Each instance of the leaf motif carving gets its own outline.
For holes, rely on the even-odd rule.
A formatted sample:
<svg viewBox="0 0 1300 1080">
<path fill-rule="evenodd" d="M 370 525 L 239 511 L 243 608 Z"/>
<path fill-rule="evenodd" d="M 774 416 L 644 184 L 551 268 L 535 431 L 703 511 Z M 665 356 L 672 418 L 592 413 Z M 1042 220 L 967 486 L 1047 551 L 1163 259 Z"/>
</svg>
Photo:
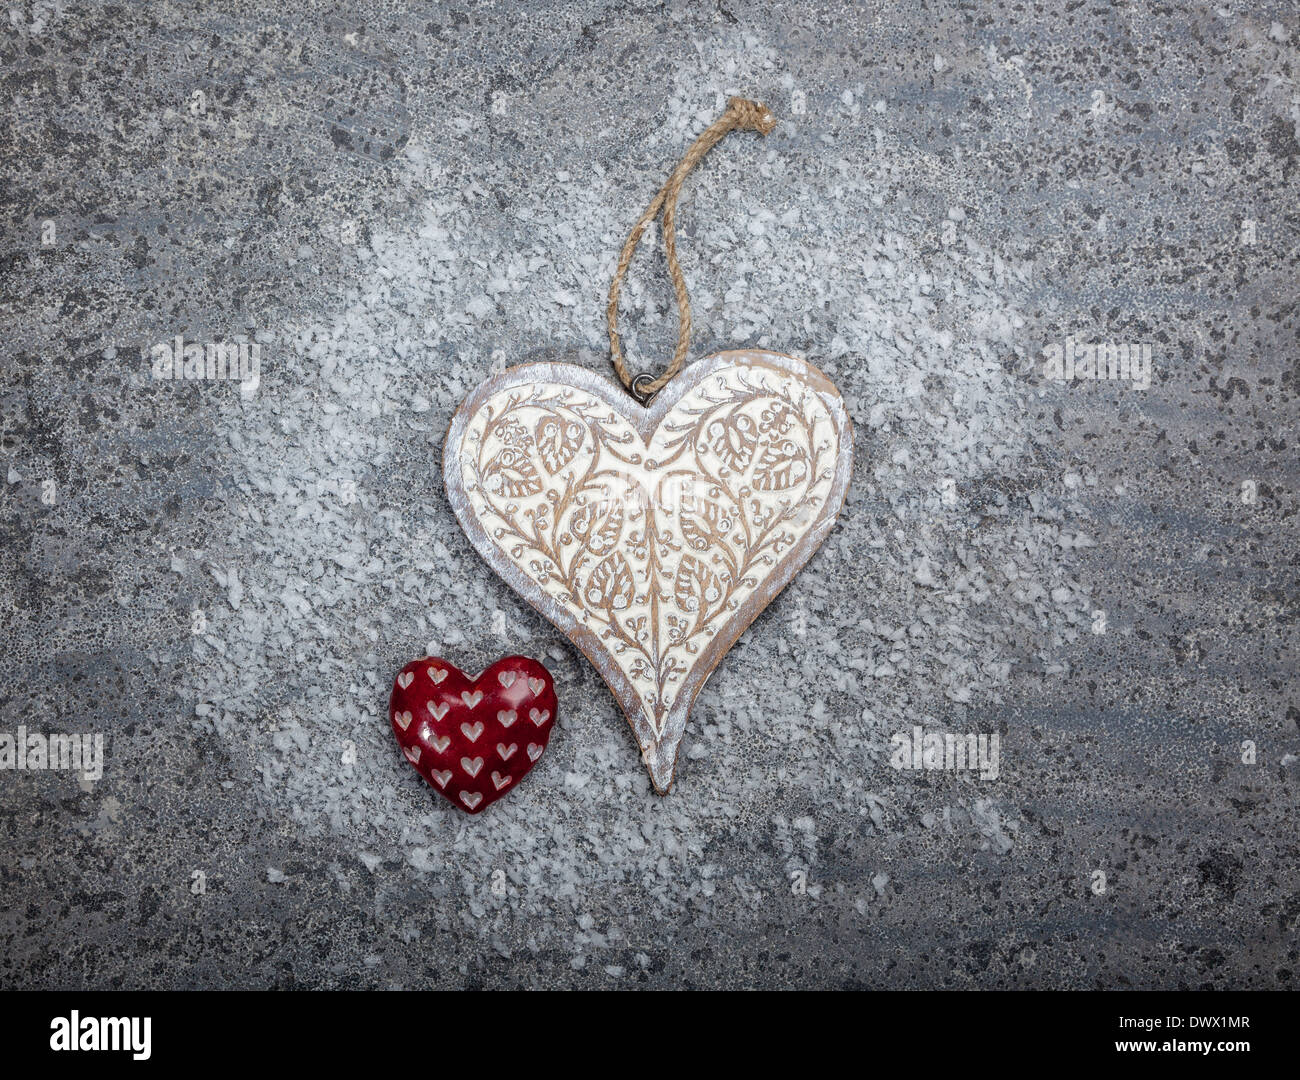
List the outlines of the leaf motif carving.
<svg viewBox="0 0 1300 1080">
<path fill-rule="evenodd" d="M 752 461 L 758 440 L 758 430 L 753 418 L 736 410 L 725 418 L 716 420 L 708 425 L 707 434 L 709 448 L 722 459 L 729 468 L 736 472 L 743 472 Z"/>
<path fill-rule="evenodd" d="M 574 537 L 586 546 L 587 550 L 598 557 L 609 554 L 617 545 L 622 536 L 624 524 L 624 510 L 621 502 L 609 499 L 601 499 L 581 505 L 574 511 L 569 528 Z"/>
<path fill-rule="evenodd" d="M 507 446 L 500 450 L 488 463 L 484 471 L 484 481 L 488 491 L 511 499 L 534 495 L 542 490 L 542 483 L 535 466 L 524 449 Z"/>
<path fill-rule="evenodd" d="M 451 504 L 471 540 L 502 576 L 572 636 L 617 691 L 660 792 L 672 781 L 672 762 L 702 671 L 765 605 L 777 580 L 788 580 L 834 520 L 847 483 L 853 452 L 843 403 L 826 381 L 798 361 L 759 353 L 738 363 L 719 358 L 693 365 L 680 375 L 678 400 L 652 421 L 599 377 L 546 366 L 500 377 L 476 391 L 469 406 L 456 414 L 444 461 Z"/>
<path fill-rule="evenodd" d="M 634 597 L 634 585 L 631 569 L 621 552 L 615 552 L 602 560 L 591 573 L 584 591 L 584 598 L 591 606 L 601 608 L 608 612 L 624 610 L 630 606 Z"/>
<path fill-rule="evenodd" d="M 704 551 L 716 544 L 723 542 L 730 524 L 727 520 L 720 505 L 714 501 L 696 498 L 683 501 L 680 521 L 682 534 L 688 546 L 697 551 Z"/>
<path fill-rule="evenodd" d="M 722 598 L 723 590 L 716 573 L 695 557 L 687 555 L 683 557 L 676 572 L 674 584 L 674 596 L 679 608 L 687 612 L 702 612 Z"/>
<path fill-rule="evenodd" d="M 543 467 L 548 474 L 554 475 L 567 465 L 574 457 L 582 445 L 585 429 L 581 423 L 552 412 L 546 412 L 537 423 L 534 436 Z"/>
<path fill-rule="evenodd" d="M 808 469 L 807 453 L 791 442 L 786 441 L 779 443 L 766 445 L 759 457 L 759 462 L 754 474 L 753 481 L 755 489 L 761 491 L 785 490 L 798 484 L 806 477 Z"/>
</svg>

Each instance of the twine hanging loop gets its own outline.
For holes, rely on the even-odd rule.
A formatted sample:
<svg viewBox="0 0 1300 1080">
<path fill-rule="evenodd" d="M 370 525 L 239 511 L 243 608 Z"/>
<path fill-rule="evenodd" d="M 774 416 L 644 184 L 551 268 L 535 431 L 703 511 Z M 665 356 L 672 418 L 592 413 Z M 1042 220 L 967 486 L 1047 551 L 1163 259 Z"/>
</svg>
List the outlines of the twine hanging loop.
<svg viewBox="0 0 1300 1080">
<path fill-rule="evenodd" d="M 610 289 L 607 314 L 612 363 L 620 379 L 629 392 L 644 404 L 682 369 L 689 347 L 691 332 L 691 310 L 685 281 L 678 262 L 676 250 L 675 220 L 678 197 L 685 178 L 712 147 L 733 130 L 753 130 L 765 136 L 776 126 L 776 118 L 765 105 L 733 96 L 724 113 L 700 134 L 636 224 L 624 244 Z M 653 378 L 646 374 L 634 375 L 626 365 L 617 328 L 618 304 L 623 280 L 636 248 L 646 228 L 662 211 L 663 239 L 669 274 L 676 297 L 679 316 L 678 342 L 671 361 L 663 373 Z"/>
</svg>

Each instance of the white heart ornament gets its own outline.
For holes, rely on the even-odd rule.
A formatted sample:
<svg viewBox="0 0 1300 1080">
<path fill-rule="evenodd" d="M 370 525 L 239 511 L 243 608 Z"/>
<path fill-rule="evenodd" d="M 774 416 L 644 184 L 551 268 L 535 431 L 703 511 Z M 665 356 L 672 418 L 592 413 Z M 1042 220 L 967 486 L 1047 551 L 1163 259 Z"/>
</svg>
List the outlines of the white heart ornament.
<svg viewBox="0 0 1300 1080">
<path fill-rule="evenodd" d="M 657 792 L 668 792 L 691 705 L 708 676 L 742 632 L 808 560 L 826 538 L 842 506 L 852 467 L 852 430 L 841 397 L 827 377 L 801 359 L 763 351 L 721 353 L 690 364 L 644 408 L 615 383 L 585 368 L 564 364 L 527 364 L 494 375 L 472 392 L 454 416 L 443 455 L 448 498 L 471 543 L 506 582 L 577 644 L 609 685 L 629 719 Z"/>
</svg>

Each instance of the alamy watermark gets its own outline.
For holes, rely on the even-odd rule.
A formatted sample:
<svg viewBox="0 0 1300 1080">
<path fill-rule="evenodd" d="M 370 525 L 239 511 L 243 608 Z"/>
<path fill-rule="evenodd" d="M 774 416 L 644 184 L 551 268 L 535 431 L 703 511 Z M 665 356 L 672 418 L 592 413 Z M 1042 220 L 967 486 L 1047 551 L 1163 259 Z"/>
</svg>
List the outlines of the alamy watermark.
<svg viewBox="0 0 1300 1080">
<path fill-rule="evenodd" d="M 0 731 L 0 770 L 33 771 L 63 771 L 80 772 L 85 779 L 97 781 L 102 778 L 104 765 L 104 738 L 102 734 L 47 734 L 39 732 L 29 732 L 25 726 L 19 726 L 15 735 Z"/>
<path fill-rule="evenodd" d="M 1000 735 L 996 733 L 946 733 L 926 732 L 919 726 L 914 726 L 911 733 L 901 732 L 892 735 L 890 765 L 897 770 L 963 770 L 978 771 L 981 780 L 997 780 L 1000 769 Z"/>
<path fill-rule="evenodd" d="M 176 335 L 172 342 L 159 342 L 150 348 L 151 372 L 154 379 L 185 381 L 239 381 L 242 398 L 249 399 L 255 394 L 260 384 L 261 360 L 261 345 L 255 342 L 221 343 L 185 343 L 182 335 Z"/>
<path fill-rule="evenodd" d="M 1053 343 L 1044 348 L 1044 378 L 1062 381 L 1114 381 L 1127 383 L 1133 389 L 1145 390 L 1150 387 L 1152 374 L 1152 346 L 1148 343 L 1129 344 L 1109 343 L 1081 343 L 1068 336 L 1063 344 Z"/>
<path fill-rule="evenodd" d="M 83 1017 L 73 1009 L 68 1017 L 58 1016 L 51 1020 L 50 1050 L 55 1051 L 91 1051 L 130 1052 L 134 1060 L 148 1060 L 151 1056 L 151 1017 Z"/>
</svg>

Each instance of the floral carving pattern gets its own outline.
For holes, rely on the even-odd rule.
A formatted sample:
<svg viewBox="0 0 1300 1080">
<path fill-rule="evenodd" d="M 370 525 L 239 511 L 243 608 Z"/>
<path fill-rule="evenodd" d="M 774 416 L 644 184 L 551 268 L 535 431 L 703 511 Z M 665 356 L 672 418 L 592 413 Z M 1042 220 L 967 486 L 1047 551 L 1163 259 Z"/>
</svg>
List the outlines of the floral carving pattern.
<svg viewBox="0 0 1300 1080">
<path fill-rule="evenodd" d="M 809 531 L 832 520 L 847 481 L 848 439 L 837 395 L 830 399 L 823 379 L 817 387 L 770 366 L 735 363 L 720 366 L 679 398 L 646 440 L 627 417 L 591 389 L 554 381 L 518 382 L 493 392 L 468 416 L 458 445 L 459 479 L 472 514 L 496 546 L 535 586 L 599 639 L 611 659 L 634 689 L 654 742 L 664 736 L 668 715 L 701 653 Z"/>
</svg>

